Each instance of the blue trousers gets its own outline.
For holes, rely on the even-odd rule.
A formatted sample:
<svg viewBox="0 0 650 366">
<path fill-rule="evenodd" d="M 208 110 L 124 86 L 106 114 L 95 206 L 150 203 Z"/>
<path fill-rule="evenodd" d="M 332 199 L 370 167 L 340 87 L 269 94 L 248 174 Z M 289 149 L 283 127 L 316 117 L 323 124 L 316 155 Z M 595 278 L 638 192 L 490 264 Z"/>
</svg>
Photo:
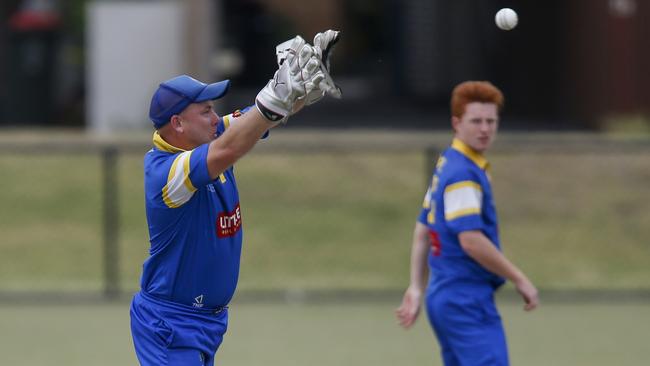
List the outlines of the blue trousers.
<svg viewBox="0 0 650 366">
<path fill-rule="evenodd" d="M 227 308 L 217 309 L 198 309 L 157 299 L 143 292 L 139 292 L 133 298 L 130 309 L 132 337 L 137 357 L 142 366 L 206 366 L 214 364 L 214 356 L 222 340 L 227 328 L 228 317 Z"/>
<path fill-rule="evenodd" d="M 509 366 L 507 343 L 501 319 L 495 304 L 493 295 L 495 290 L 491 285 L 479 283 L 467 283 L 457 281 L 444 284 L 433 284 L 427 293 L 426 304 L 429 320 L 440 345 L 444 366 Z"/>
</svg>

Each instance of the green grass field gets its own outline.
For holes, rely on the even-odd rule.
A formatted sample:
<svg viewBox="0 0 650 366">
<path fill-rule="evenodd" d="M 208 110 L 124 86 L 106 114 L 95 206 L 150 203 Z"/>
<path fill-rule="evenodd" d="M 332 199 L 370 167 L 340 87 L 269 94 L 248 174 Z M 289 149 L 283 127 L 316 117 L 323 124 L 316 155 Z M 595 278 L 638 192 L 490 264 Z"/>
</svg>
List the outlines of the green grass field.
<svg viewBox="0 0 650 366">
<path fill-rule="evenodd" d="M 245 236 L 239 291 L 230 312 L 230 327 L 216 364 L 233 366 L 440 365 L 436 343 L 424 318 L 408 333 L 397 326 L 392 313 L 401 299 L 353 299 L 300 304 L 300 290 L 386 291 L 392 295 L 406 287 L 411 234 L 429 175 L 425 170 L 424 136 L 409 135 L 396 142 L 391 134 L 370 140 L 343 134 L 327 148 L 311 149 L 330 138 L 305 139 L 281 151 L 259 148 L 236 165 L 241 198 Z M 497 149 L 489 155 L 505 253 L 527 272 L 541 289 L 649 289 L 650 279 L 650 192 L 650 149 L 613 149 L 577 154 L 563 135 L 550 136 L 551 148 L 541 152 L 533 148 Z M 0 197 L 0 293 L 46 291 L 60 294 L 102 290 L 102 164 L 96 155 L 50 154 L 45 150 L 39 154 L 0 153 L 1 188 Z M 650 355 L 646 342 L 650 335 L 650 306 L 643 302 L 546 302 L 534 313 L 523 313 L 521 305 L 501 296 L 500 306 L 509 338 L 512 364 L 529 366 L 620 365 L 646 365 Z M 0 365 L 136 365 L 131 343 L 127 302 L 70 304 L 74 296 L 60 303 L 39 295 L 30 302 L 0 302 Z M 148 246 L 142 189 L 142 153 L 121 155 L 118 166 L 120 277 L 125 294 L 135 290 Z M 295 296 L 287 303 L 246 299 L 257 290 L 290 290 Z M 268 142 L 282 147 L 288 138 Z"/>
<path fill-rule="evenodd" d="M 435 340 L 424 317 L 408 332 L 398 327 L 392 314 L 398 300 L 394 303 L 386 302 L 373 303 L 304 305 L 235 303 L 231 308 L 229 329 L 217 357 L 217 366 L 298 366 L 365 365 L 384 366 L 407 365 L 441 365 Z M 533 313 L 524 313 L 519 304 L 501 301 L 500 306 L 507 330 L 512 364 L 532 366 L 619 365 L 645 365 L 650 357 L 647 341 L 650 331 L 650 307 L 646 305 L 573 305 L 545 304 Z M 131 343 L 127 302 L 109 305 L 49 306 L 0 306 L 0 365 L 75 366 L 79 365 L 108 366 L 137 364 Z"/>
<path fill-rule="evenodd" d="M 425 155 L 420 149 L 379 150 L 376 146 L 371 150 L 294 151 L 272 152 L 261 149 L 244 158 L 236 167 L 241 197 L 245 234 L 240 289 L 402 288 L 407 280 L 411 233 L 425 188 Z M 647 289 L 650 282 L 650 245 L 650 202 L 647 184 L 650 180 L 650 150 L 577 153 L 565 150 L 560 142 L 549 154 L 525 149 L 489 154 L 500 219 L 504 252 L 524 269 L 541 288 L 588 288 Z M 0 291 L 65 290 L 93 290 L 102 289 L 101 224 L 101 164 L 97 156 L 0 154 L 0 168 L 3 172 L 0 218 Z M 135 290 L 148 247 L 142 190 L 142 154 L 122 154 L 118 166 L 120 221 L 120 276 L 123 289 Z"/>
</svg>

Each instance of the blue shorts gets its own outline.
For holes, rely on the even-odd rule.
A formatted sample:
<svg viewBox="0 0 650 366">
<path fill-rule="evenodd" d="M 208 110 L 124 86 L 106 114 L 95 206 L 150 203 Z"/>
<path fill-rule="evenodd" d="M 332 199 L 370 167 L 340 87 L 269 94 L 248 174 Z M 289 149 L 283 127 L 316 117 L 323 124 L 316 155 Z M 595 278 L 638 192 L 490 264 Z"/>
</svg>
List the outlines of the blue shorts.
<svg viewBox="0 0 650 366">
<path fill-rule="evenodd" d="M 494 288 L 488 284 L 459 282 L 451 282 L 436 287 L 436 289 L 427 293 L 426 304 L 429 320 L 440 345 L 442 358 L 445 366 L 509 366 L 507 343 L 502 322 L 494 301 Z"/>
<path fill-rule="evenodd" d="M 141 365 L 146 366 L 161 365 L 205 366 L 214 364 L 214 356 L 222 340 L 227 328 L 228 316 L 227 308 L 213 309 L 201 309 L 168 302 L 153 297 L 140 291 L 133 298 L 130 310 L 132 336 L 137 357 Z"/>
</svg>

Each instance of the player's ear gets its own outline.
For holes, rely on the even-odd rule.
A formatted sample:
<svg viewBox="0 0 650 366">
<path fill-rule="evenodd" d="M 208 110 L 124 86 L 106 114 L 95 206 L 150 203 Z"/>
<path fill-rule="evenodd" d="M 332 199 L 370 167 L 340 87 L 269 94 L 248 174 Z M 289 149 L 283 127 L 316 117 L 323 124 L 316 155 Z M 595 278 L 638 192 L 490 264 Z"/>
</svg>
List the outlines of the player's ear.
<svg viewBox="0 0 650 366">
<path fill-rule="evenodd" d="M 452 116 L 451 119 L 451 125 L 453 130 L 456 131 L 457 131 L 457 127 L 460 122 L 460 118 L 456 117 L 457 116 Z"/>
<path fill-rule="evenodd" d="M 178 115 L 173 115 L 170 119 L 170 126 L 177 132 L 183 132 L 182 122 L 182 118 Z"/>
</svg>

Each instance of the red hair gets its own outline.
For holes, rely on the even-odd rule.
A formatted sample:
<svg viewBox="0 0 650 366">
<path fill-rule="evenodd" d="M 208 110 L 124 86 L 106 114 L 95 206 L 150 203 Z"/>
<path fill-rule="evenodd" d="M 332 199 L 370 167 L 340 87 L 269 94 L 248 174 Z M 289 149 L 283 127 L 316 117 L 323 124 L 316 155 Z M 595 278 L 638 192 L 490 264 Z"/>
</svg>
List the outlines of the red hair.
<svg viewBox="0 0 650 366">
<path fill-rule="evenodd" d="M 466 81 L 457 85 L 453 90 L 451 100 L 451 110 L 452 116 L 460 118 L 464 114 L 466 105 L 473 102 L 488 103 L 496 104 L 499 111 L 503 108 L 504 102 L 504 97 L 501 91 L 491 83 L 487 81 Z"/>
</svg>

